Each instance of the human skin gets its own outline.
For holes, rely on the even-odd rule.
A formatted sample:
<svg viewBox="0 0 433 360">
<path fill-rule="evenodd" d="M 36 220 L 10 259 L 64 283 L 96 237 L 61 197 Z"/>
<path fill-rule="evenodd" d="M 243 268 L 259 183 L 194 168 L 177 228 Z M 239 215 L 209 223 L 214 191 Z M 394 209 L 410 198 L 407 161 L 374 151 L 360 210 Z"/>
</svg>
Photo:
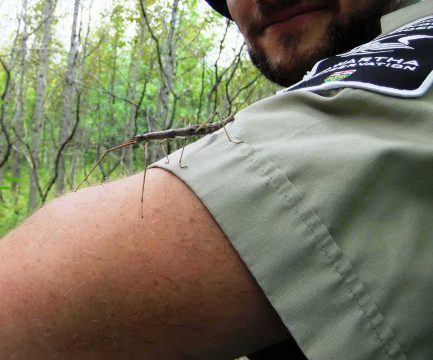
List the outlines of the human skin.
<svg viewBox="0 0 433 360">
<path fill-rule="evenodd" d="M 147 177 L 144 202 L 144 218 L 141 217 L 140 193 L 142 174 L 63 196 L 42 208 L 0 242 L 0 359 L 22 359 L 42 360 L 58 359 L 103 360 L 142 359 L 150 360 L 205 359 L 229 360 L 287 339 L 290 335 L 226 237 L 202 203 L 182 181 L 163 170 L 150 170 Z M 282 56 L 293 54 L 301 60 L 323 42 L 323 35 L 334 16 L 341 16 L 371 1 L 340 0 L 342 13 L 324 12 L 313 16 L 315 27 L 306 22 L 299 22 L 294 37 L 300 43 L 288 48 L 277 41 L 279 28 L 264 34 L 248 35 L 249 43 L 261 48 L 271 61 L 281 62 L 287 71 L 294 71 Z M 256 16 L 263 1 L 243 0 L 229 0 L 228 4 L 233 17 L 241 29 Z"/>
<path fill-rule="evenodd" d="M 166 171 L 156 169 L 148 171 L 144 199 L 144 218 L 141 217 L 140 194 L 142 175 L 138 175 L 66 195 L 46 205 L 0 242 L 0 359 L 64 360 L 181 359 L 232 359 L 287 338 L 287 331 L 221 230 L 199 200 L 184 183 Z"/>
<path fill-rule="evenodd" d="M 244 0 L 227 0 L 227 5 L 230 13 L 244 37 L 253 63 L 271 80 L 283 86 L 288 86 L 302 79 L 303 75 L 318 61 L 326 57 L 340 53 L 355 47 L 372 39 L 380 33 L 380 19 L 382 15 L 395 9 L 401 1 L 395 0 Z"/>
</svg>

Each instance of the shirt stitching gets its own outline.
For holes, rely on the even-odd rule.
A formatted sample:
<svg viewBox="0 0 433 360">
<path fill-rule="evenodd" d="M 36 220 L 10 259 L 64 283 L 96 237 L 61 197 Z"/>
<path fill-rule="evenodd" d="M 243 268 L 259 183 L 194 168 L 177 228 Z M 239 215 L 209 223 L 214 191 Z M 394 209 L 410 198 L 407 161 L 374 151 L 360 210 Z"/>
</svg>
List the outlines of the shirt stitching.
<svg viewBox="0 0 433 360">
<path fill-rule="evenodd" d="M 399 348 L 396 354 L 397 358 L 399 354 L 405 358 L 400 345 L 393 334 L 391 329 L 384 323 L 384 319 L 378 308 L 372 300 L 365 286 L 359 278 L 350 263 L 340 250 L 339 255 L 343 261 L 347 262 L 350 268 L 346 269 L 346 274 L 339 270 L 338 259 L 330 255 L 326 249 L 331 243 L 339 249 L 328 230 L 316 212 L 312 211 L 322 227 L 326 230 L 326 236 L 323 241 L 319 239 L 311 224 L 304 218 L 297 208 L 297 205 L 290 200 L 287 195 L 278 184 L 278 180 L 266 173 L 253 153 L 257 153 L 256 149 L 252 146 L 244 143 L 236 145 L 240 151 L 240 147 L 246 147 L 250 148 L 247 152 L 239 151 L 244 157 L 248 161 L 261 171 L 264 176 L 271 180 L 266 184 L 276 189 L 284 198 L 288 203 L 294 205 L 294 209 L 298 217 L 304 224 L 315 239 L 320 250 L 328 259 L 331 263 L 333 269 L 343 281 L 345 287 L 360 309 L 372 330 L 375 336 L 379 341 L 384 352 L 389 360 L 394 358 L 390 350 L 388 345 L 390 338 L 395 341 Z M 362 296 L 367 296 L 369 305 L 372 306 L 379 323 L 382 323 L 391 333 L 389 336 L 382 336 L 380 330 L 368 313 L 368 311 L 362 304 L 360 300 Z M 351 288 L 350 283 L 346 276 L 352 273 L 353 277 L 352 283 L 357 281 L 361 286 L 358 294 Z M 293 185 L 281 169 L 272 161 L 267 159 L 271 163 L 274 168 L 278 170 L 293 189 Z M 294 196 L 299 199 L 297 192 Z M 276 172 L 272 168 L 271 172 Z M 388 341 L 383 338 L 388 337 Z"/>
</svg>

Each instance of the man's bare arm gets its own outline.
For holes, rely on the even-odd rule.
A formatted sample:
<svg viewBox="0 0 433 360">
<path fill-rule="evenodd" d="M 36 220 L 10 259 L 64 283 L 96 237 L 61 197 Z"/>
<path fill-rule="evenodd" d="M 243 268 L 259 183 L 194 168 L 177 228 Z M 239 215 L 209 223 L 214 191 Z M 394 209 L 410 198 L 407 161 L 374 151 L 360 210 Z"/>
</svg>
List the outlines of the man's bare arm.
<svg viewBox="0 0 433 360">
<path fill-rule="evenodd" d="M 0 242 L 0 359 L 165 359 L 229 359 L 251 352 L 288 337 L 288 333 L 223 233 L 199 200 L 179 179 L 162 170 L 150 170 L 146 181 L 144 219 L 141 218 L 140 195 L 140 175 L 67 195 L 54 201 L 40 210 Z"/>
</svg>

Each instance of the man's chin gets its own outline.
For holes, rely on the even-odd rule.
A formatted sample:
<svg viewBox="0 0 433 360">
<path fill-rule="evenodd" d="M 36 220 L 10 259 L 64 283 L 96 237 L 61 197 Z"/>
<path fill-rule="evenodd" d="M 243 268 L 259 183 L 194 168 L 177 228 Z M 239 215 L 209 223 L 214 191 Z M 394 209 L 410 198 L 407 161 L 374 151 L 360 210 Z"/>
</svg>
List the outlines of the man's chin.
<svg viewBox="0 0 433 360">
<path fill-rule="evenodd" d="M 366 9 L 353 13 L 350 18 L 338 21 L 336 20 L 330 23 L 320 39 L 316 38 L 307 42 L 301 40 L 306 37 L 305 33 L 297 32 L 289 34 L 285 34 L 276 40 L 272 56 L 257 44 L 248 44 L 248 52 L 253 63 L 266 78 L 279 85 L 286 87 L 290 86 L 300 81 L 307 72 L 313 68 L 314 64 L 323 59 L 332 56 L 345 52 L 371 40 L 380 34 L 381 30 L 380 23 L 380 17 L 388 11 L 392 0 L 385 0 L 377 3 L 374 3 Z M 309 44 L 310 48 L 306 49 L 298 46 L 301 44 Z"/>
<path fill-rule="evenodd" d="M 303 77 L 314 65 L 320 59 L 319 55 L 312 56 L 312 54 L 303 57 L 302 63 L 297 56 L 284 55 L 285 57 L 284 62 L 276 63 L 270 62 L 264 54 L 248 49 L 248 53 L 252 62 L 265 77 L 272 82 L 284 87 L 290 86 L 300 81 Z"/>
</svg>

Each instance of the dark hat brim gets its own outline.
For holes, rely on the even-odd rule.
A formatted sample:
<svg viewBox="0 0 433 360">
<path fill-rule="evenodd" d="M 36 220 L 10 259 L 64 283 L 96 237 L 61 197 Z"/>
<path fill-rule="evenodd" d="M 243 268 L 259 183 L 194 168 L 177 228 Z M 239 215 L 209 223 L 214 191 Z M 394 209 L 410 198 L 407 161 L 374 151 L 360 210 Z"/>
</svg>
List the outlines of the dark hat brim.
<svg viewBox="0 0 433 360">
<path fill-rule="evenodd" d="M 231 20 L 232 20 L 232 18 L 228 10 L 227 5 L 225 0 L 206 0 L 207 3 L 215 10 L 222 15 Z"/>
</svg>

